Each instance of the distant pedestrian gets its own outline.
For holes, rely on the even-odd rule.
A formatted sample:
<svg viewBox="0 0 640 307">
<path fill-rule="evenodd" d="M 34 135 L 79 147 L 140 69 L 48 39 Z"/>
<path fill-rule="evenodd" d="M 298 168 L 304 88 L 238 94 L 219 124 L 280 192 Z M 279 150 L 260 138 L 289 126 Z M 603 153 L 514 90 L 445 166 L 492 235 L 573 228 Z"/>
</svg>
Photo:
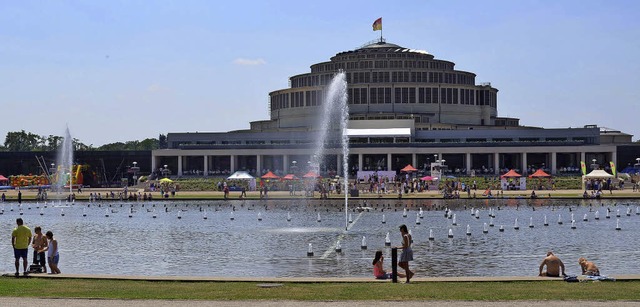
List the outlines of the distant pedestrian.
<svg viewBox="0 0 640 307">
<path fill-rule="evenodd" d="M 16 221 L 17 227 L 13 229 L 12 236 L 12 244 L 14 251 L 15 262 L 15 266 L 16 270 L 15 275 L 17 278 L 19 275 L 19 259 L 22 258 L 23 260 L 24 275 L 27 276 L 28 266 L 27 268 L 28 260 L 27 261 L 28 253 L 28 246 L 30 245 L 32 236 L 31 230 L 26 226 L 21 218 L 18 218 Z"/>
</svg>

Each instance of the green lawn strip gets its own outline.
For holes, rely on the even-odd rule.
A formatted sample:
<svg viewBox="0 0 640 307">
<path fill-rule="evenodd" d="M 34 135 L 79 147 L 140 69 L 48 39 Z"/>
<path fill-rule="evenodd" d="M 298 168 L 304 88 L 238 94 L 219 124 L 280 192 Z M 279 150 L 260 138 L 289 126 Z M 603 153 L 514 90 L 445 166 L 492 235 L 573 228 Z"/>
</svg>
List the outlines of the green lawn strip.
<svg viewBox="0 0 640 307">
<path fill-rule="evenodd" d="M 413 300 L 576 300 L 640 300 L 640 281 L 567 283 L 560 281 L 518 282 L 417 282 L 412 284 L 372 283 L 284 283 L 282 287 L 270 288 L 259 288 L 257 282 L 196 282 L 150 281 L 97 280 L 81 279 L 44 279 L 38 278 L 18 279 L 3 276 L 0 280 L 0 296 L 25 297 L 129 299 L 156 299 L 231 300 Z"/>
</svg>

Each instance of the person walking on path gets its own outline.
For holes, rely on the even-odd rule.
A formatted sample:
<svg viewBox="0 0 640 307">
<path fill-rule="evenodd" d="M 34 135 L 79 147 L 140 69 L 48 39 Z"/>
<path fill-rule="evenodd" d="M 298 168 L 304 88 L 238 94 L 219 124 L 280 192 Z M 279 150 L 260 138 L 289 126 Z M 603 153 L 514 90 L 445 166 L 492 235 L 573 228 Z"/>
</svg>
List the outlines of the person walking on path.
<svg viewBox="0 0 640 307">
<path fill-rule="evenodd" d="M 400 227 L 400 231 L 402 235 L 403 241 L 401 248 L 402 248 L 402 252 L 399 260 L 398 265 L 405 270 L 406 276 L 406 282 L 409 283 L 414 274 L 409 268 L 409 261 L 413 261 L 413 252 L 411 248 L 411 243 L 412 239 L 410 234 L 408 232 L 407 226 L 403 224 Z"/>
<path fill-rule="evenodd" d="M 23 260 L 24 275 L 27 276 L 28 266 L 28 246 L 30 245 L 32 236 L 31 230 L 26 226 L 21 218 L 18 218 L 16 221 L 17 227 L 13 229 L 12 234 L 12 245 L 14 250 L 15 264 L 15 270 L 16 268 L 15 276 L 18 277 L 19 275 L 19 261 L 21 257 Z"/>
<path fill-rule="evenodd" d="M 47 231 L 46 236 L 49 241 L 48 245 L 45 249 L 47 252 L 48 262 L 51 270 L 51 274 L 60 274 L 61 272 L 58 267 L 59 259 L 59 252 L 58 243 L 56 239 L 54 239 L 52 231 Z"/>
</svg>

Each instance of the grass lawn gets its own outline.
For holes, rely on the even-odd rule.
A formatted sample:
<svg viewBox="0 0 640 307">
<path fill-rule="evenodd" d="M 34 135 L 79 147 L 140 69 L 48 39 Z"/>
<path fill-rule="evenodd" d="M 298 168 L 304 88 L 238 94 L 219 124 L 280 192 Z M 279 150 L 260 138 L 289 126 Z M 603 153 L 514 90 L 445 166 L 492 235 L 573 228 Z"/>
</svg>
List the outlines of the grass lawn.
<svg viewBox="0 0 640 307">
<path fill-rule="evenodd" d="M 258 287 L 259 282 L 193 282 L 66 279 L 24 278 L 1 277 L 0 282 L 0 296 L 54 298 L 145 299 L 228 300 L 312 300 L 316 301 L 335 300 L 499 300 L 590 300 L 640 300 L 640 281 L 595 282 L 569 283 L 561 281 L 506 282 L 418 282 L 410 284 L 375 283 L 283 283 L 282 287 L 266 288 Z"/>
</svg>

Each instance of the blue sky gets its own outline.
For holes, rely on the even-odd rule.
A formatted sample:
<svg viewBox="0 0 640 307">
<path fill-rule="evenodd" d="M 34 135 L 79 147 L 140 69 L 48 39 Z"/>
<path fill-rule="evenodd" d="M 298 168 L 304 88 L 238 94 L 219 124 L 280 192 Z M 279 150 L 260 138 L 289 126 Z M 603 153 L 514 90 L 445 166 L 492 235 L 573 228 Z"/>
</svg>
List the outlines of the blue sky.
<svg viewBox="0 0 640 307">
<path fill-rule="evenodd" d="M 457 69 L 477 73 L 476 83 L 489 82 L 500 91 L 498 97 L 499 116 L 519 117 L 523 125 L 550 127 L 580 127 L 587 124 L 597 124 L 640 136 L 638 120 L 640 92 L 640 1 L 313 1 L 86 1 L 6 1 L 0 1 L 0 143 L 8 131 L 26 130 L 41 135 L 63 135 L 67 123 L 73 137 L 92 145 L 157 137 L 160 133 L 194 131 L 224 131 L 249 128 L 249 121 L 268 119 L 268 92 L 287 87 L 289 76 L 309 72 L 309 65 L 327 60 L 338 52 L 352 50 L 379 36 L 370 26 L 376 18 L 383 17 L 383 34 L 387 41 L 409 48 L 426 50 L 437 58 L 454 62 Z"/>
</svg>

